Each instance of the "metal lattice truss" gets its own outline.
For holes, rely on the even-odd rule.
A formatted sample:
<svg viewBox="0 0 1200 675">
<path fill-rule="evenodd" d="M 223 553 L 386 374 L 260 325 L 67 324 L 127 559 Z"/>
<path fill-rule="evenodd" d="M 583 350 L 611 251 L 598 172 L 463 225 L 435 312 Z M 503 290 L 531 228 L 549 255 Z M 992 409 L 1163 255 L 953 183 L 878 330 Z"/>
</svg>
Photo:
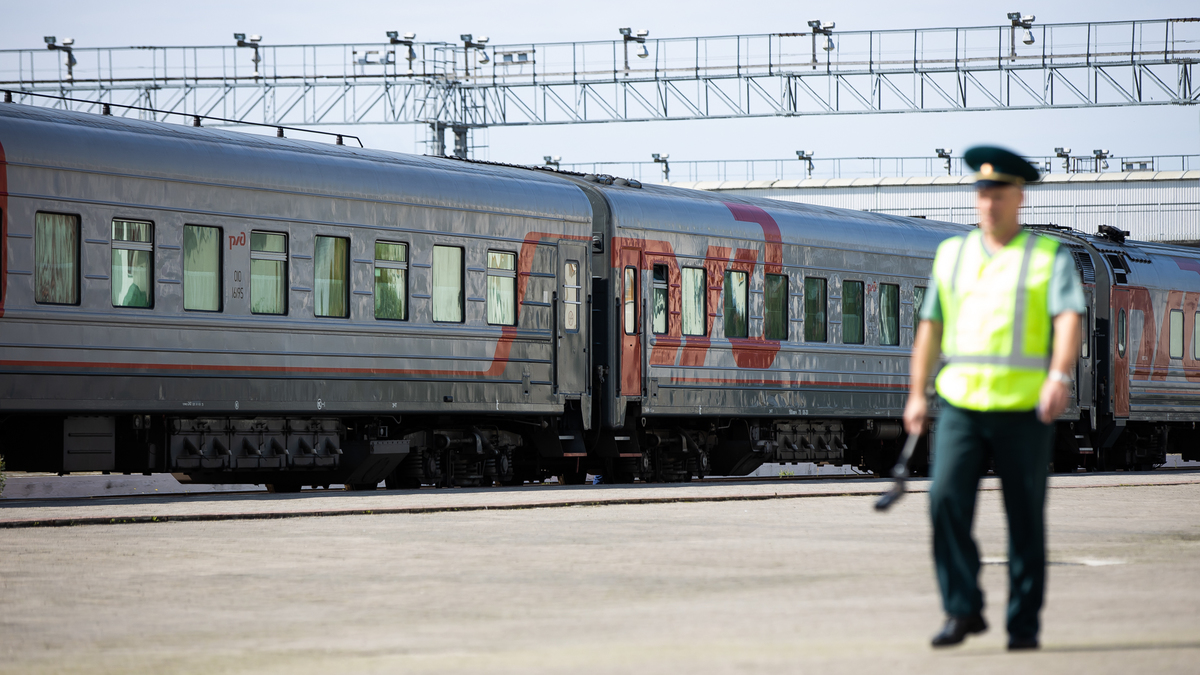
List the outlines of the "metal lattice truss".
<svg viewBox="0 0 1200 675">
<path fill-rule="evenodd" d="M 465 146 L 465 129 L 495 126 L 842 114 L 1186 104 L 1200 102 L 1195 66 L 1200 57 L 1200 18 L 1022 26 L 843 32 L 818 27 L 810 32 L 690 38 L 603 41 L 516 45 L 422 43 L 393 39 L 376 44 L 280 45 L 240 42 L 240 46 L 84 48 L 0 51 L 0 86 L 22 102 L 95 110 L 93 105 L 21 96 L 33 92 L 259 123 L 290 125 L 419 123 L 460 132 Z M 161 118 L 162 114 L 115 111 Z"/>
</svg>

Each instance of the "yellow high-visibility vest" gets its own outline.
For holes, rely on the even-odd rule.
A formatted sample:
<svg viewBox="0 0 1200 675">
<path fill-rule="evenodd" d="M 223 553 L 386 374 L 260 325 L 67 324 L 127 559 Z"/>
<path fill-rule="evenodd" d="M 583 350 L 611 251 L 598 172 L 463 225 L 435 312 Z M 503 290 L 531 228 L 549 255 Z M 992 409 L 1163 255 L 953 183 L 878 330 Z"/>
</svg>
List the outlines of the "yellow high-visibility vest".
<svg viewBox="0 0 1200 675">
<path fill-rule="evenodd" d="M 1035 409 L 1047 373 L 1051 349 L 1052 318 L 1048 308 L 1049 288 L 1058 247 L 1057 241 L 1023 231 L 990 257 L 983 248 L 982 232 L 977 230 L 964 237 L 949 238 L 940 245 L 933 266 L 943 317 L 942 351 L 948 362 L 936 379 L 937 391 L 946 401 L 957 407 L 982 411 L 1019 411 Z"/>
</svg>

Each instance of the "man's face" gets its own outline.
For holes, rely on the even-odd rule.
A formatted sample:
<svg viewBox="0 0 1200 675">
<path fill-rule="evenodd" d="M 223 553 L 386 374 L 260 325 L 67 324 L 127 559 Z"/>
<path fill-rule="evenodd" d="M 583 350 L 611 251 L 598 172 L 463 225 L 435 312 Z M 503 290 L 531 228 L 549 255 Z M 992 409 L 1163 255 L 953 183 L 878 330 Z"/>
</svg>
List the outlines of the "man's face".
<svg viewBox="0 0 1200 675">
<path fill-rule="evenodd" d="M 977 207 L 980 219 L 980 227 L 986 232 L 1006 231 L 1017 226 L 1017 216 L 1023 200 L 1023 191 L 1021 187 L 1014 185 L 995 185 L 977 189 Z"/>
</svg>

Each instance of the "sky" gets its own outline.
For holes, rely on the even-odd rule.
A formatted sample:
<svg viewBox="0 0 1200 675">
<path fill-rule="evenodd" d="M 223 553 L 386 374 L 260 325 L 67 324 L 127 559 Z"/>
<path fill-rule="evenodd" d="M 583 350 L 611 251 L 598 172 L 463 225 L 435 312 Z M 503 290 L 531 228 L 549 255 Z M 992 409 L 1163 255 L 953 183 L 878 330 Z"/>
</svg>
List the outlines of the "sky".
<svg viewBox="0 0 1200 675">
<path fill-rule="evenodd" d="M 865 1 L 832 2 L 693 0 L 594 3 L 538 0 L 411 2 L 293 0 L 289 2 L 211 0 L 201 3 L 166 3 L 159 0 L 58 0 L 51 2 L 0 0 L 0 49 L 43 48 L 42 35 L 74 38 L 78 47 L 145 45 L 215 45 L 230 43 L 232 32 L 260 33 L 268 44 L 376 42 L 384 30 L 415 31 L 421 41 L 456 41 L 460 33 L 490 36 L 492 44 L 614 39 L 620 26 L 649 29 L 653 38 L 806 31 L 808 19 L 836 21 L 838 30 L 1004 25 L 1007 10 L 1036 15 L 1038 23 L 1156 19 L 1200 16 L 1197 2 L 1152 0 L 1133 3 L 1110 0 L 991 3 L 936 0 L 927 2 Z M 541 163 L 543 155 L 561 156 L 563 162 L 649 160 L 651 152 L 669 153 L 673 160 L 776 158 L 794 157 L 797 149 L 813 150 L 817 157 L 892 156 L 932 156 L 934 147 L 951 147 L 957 155 L 974 143 L 1002 144 L 1028 156 L 1052 155 L 1056 146 L 1072 147 L 1078 154 L 1105 147 L 1118 156 L 1200 153 L 1200 106 L 1163 106 L 1159 107 L 985 112 L 959 112 L 564 125 L 490 129 L 475 136 L 478 158 L 515 163 Z M 351 130 L 370 148 L 423 153 L 424 127 L 371 125 Z"/>
</svg>

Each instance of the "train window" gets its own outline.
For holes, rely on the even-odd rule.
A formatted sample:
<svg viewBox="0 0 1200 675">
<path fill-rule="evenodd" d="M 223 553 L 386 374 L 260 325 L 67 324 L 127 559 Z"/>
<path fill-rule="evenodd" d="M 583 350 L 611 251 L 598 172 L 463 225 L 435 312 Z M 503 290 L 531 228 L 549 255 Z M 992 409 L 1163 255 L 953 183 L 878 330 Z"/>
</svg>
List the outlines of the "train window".
<svg viewBox="0 0 1200 675">
<path fill-rule="evenodd" d="M 287 313 L 287 234 L 251 231 L 251 312 L 257 314 L 283 315 Z"/>
<path fill-rule="evenodd" d="M 316 236 L 314 250 L 314 314 L 319 317 L 349 318 L 349 239 L 340 237 Z"/>
<path fill-rule="evenodd" d="M 804 338 L 806 342 L 825 342 L 827 338 L 827 280 L 823 278 L 806 277 L 804 292 Z"/>
<path fill-rule="evenodd" d="M 764 338 L 772 340 L 788 340 L 788 277 L 784 275 L 766 274 L 765 279 L 764 324 Z"/>
<path fill-rule="evenodd" d="M 463 248 L 435 245 L 434 249 L 432 270 L 433 274 L 432 312 L 434 321 L 443 322 L 464 322 L 463 295 Z"/>
<path fill-rule="evenodd" d="M 724 293 L 724 335 L 728 338 L 741 338 L 748 337 L 748 284 L 746 272 L 741 271 L 727 270 L 725 274 Z"/>
<path fill-rule="evenodd" d="M 681 270 L 682 286 L 682 298 L 681 315 L 682 331 L 683 335 L 701 336 L 706 335 L 707 315 L 707 278 L 706 269 L 686 267 Z"/>
<path fill-rule="evenodd" d="M 1169 350 L 1170 358 L 1175 359 L 1182 359 L 1184 350 L 1184 316 L 1182 310 L 1171 310 L 1169 320 Z"/>
<path fill-rule="evenodd" d="M 1117 348 L 1119 356 L 1124 357 L 1126 349 L 1127 325 L 1126 313 L 1125 309 L 1121 309 L 1118 314 L 1117 329 Z"/>
<path fill-rule="evenodd" d="M 916 286 L 914 289 L 914 306 L 913 325 L 914 327 L 921 321 L 920 317 L 925 299 L 927 287 Z"/>
<path fill-rule="evenodd" d="M 512 253 L 493 251 L 487 251 L 487 322 L 493 325 L 516 325 L 516 255 Z"/>
<path fill-rule="evenodd" d="M 185 310 L 210 311 L 221 311 L 222 307 L 221 250 L 222 236 L 220 228 L 205 226 L 185 225 L 183 241 L 183 306 Z"/>
<path fill-rule="evenodd" d="M 860 281 L 844 281 L 842 285 L 842 342 L 846 344 L 864 344 L 864 325 L 864 284 Z"/>
<path fill-rule="evenodd" d="M 652 329 L 655 334 L 666 334 L 668 329 L 668 269 L 666 265 L 655 264 L 653 269 L 652 324 Z"/>
<path fill-rule="evenodd" d="M 627 266 L 624 270 L 623 304 L 624 324 L 624 332 L 631 335 L 637 333 L 636 314 L 636 268 Z"/>
<path fill-rule="evenodd" d="M 35 216 L 34 254 L 35 260 L 35 302 L 43 304 L 79 305 L 79 220 L 78 216 L 38 212 Z"/>
<path fill-rule="evenodd" d="M 375 319 L 407 320 L 407 245 L 403 243 L 376 241 L 375 246 L 374 290 L 375 312 Z"/>
<path fill-rule="evenodd" d="M 1193 324 L 1193 358 L 1199 360 L 1200 360 L 1200 330 L 1197 329 L 1200 327 L 1200 312 L 1195 312 Z"/>
<path fill-rule="evenodd" d="M 1081 316 L 1081 357 L 1085 359 L 1089 358 L 1090 332 L 1089 333 L 1090 319 L 1090 309 L 1085 309 L 1085 311 Z"/>
<path fill-rule="evenodd" d="M 577 332 L 579 325 L 580 299 L 579 262 L 574 260 L 567 260 L 564 266 L 564 328 L 569 332 Z"/>
<path fill-rule="evenodd" d="M 114 307 L 151 308 L 153 304 L 153 288 L 151 279 L 153 267 L 153 224 L 148 222 L 113 219 L 111 227 L 111 302 Z"/>
<path fill-rule="evenodd" d="M 899 285 L 885 283 L 880 285 L 880 345 L 893 346 L 899 345 Z"/>
</svg>

